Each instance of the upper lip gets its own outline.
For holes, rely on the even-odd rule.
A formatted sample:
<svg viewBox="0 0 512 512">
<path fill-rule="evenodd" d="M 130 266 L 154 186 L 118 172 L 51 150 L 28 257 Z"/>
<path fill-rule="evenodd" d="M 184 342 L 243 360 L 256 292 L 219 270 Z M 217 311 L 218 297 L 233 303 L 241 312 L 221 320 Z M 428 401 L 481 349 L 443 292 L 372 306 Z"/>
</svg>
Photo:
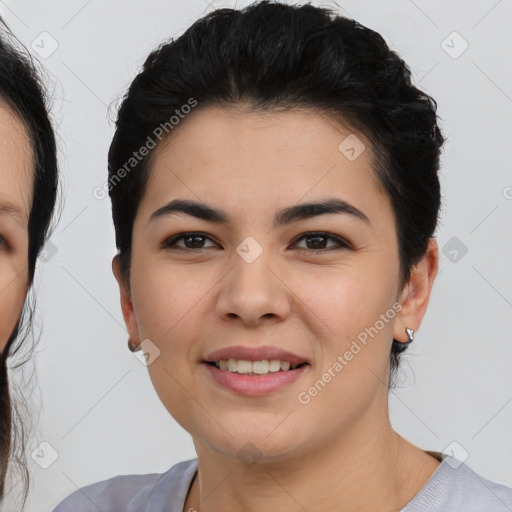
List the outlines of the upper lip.
<svg viewBox="0 0 512 512">
<path fill-rule="evenodd" d="M 255 347 L 238 345 L 219 349 L 209 354 L 205 357 L 204 361 L 209 362 L 214 362 L 222 360 L 237 359 L 253 361 L 274 360 L 286 361 L 293 365 L 307 363 L 306 359 L 291 352 L 272 346 L 265 346 Z"/>
</svg>

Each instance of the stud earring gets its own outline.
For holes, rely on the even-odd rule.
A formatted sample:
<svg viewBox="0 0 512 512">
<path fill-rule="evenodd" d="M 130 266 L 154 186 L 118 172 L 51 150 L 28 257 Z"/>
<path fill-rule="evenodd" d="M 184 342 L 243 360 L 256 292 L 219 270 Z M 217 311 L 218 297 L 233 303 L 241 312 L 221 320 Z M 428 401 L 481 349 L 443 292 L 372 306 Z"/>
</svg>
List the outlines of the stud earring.
<svg viewBox="0 0 512 512">
<path fill-rule="evenodd" d="M 133 341 L 129 338 L 128 341 L 128 347 L 131 352 L 137 352 L 137 351 L 141 350 L 141 345 L 135 345 Z"/>
<path fill-rule="evenodd" d="M 407 341 L 403 343 L 407 344 L 411 343 L 414 339 L 414 330 L 409 328 L 405 328 L 405 330 L 408 336 L 408 341 Z"/>
</svg>

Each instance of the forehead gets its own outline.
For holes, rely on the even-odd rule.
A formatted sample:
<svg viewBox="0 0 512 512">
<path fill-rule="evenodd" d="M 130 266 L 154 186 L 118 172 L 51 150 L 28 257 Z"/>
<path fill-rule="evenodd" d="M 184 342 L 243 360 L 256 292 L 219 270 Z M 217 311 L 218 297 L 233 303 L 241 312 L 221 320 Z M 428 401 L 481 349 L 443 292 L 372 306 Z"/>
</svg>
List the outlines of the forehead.
<svg viewBox="0 0 512 512">
<path fill-rule="evenodd" d="M 11 210 L 13 214 L 17 209 L 20 213 L 20 217 L 27 221 L 32 198 L 33 164 L 32 147 L 24 124 L 8 105 L 0 101 L 0 214 L 5 213 Z"/>
<path fill-rule="evenodd" d="M 156 149 L 152 161 L 150 177 L 143 202 L 157 204 L 179 195 L 211 200 L 236 210 L 245 204 L 249 208 L 274 207 L 270 204 L 295 203 L 337 193 L 362 209 L 373 210 L 389 205 L 373 167 L 374 158 L 370 142 L 363 136 L 325 116 L 308 110 L 253 112 L 215 107 L 207 107 L 194 112 L 184 119 L 168 139 Z M 355 150 L 346 154 L 347 147 Z"/>
</svg>

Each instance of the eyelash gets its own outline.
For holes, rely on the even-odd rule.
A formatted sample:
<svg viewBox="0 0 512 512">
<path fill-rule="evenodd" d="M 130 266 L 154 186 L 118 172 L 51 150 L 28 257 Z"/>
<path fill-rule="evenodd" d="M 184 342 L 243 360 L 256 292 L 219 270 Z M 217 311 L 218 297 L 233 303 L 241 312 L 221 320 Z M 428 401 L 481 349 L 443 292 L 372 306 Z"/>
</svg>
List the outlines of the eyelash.
<svg viewBox="0 0 512 512">
<path fill-rule="evenodd" d="M 346 241 L 327 232 L 311 231 L 303 234 L 296 238 L 294 244 L 307 238 L 318 237 L 323 237 L 337 243 L 338 247 L 317 250 L 315 249 L 299 249 L 300 252 L 307 252 L 324 253 L 339 249 L 352 249 L 351 245 Z M 203 237 L 213 241 L 210 236 L 202 232 L 185 232 L 171 237 L 164 241 L 161 246 L 162 249 L 173 249 L 177 248 L 176 243 L 177 242 L 192 236 Z M 182 247 L 177 250 L 194 251 L 200 251 L 208 248 L 184 248 Z"/>
</svg>

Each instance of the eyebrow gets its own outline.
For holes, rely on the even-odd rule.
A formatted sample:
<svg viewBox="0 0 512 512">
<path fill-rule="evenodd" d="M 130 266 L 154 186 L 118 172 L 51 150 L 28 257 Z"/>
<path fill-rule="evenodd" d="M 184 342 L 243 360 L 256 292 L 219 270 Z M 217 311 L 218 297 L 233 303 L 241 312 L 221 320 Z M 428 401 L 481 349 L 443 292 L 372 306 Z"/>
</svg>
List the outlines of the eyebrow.
<svg viewBox="0 0 512 512">
<path fill-rule="evenodd" d="M 0 203 L 0 215 L 3 214 L 8 214 L 8 215 L 21 217 L 21 209 L 14 205 L 9 203 Z"/>
<path fill-rule="evenodd" d="M 371 226 L 369 218 L 360 210 L 351 204 L 339 198 L 329 198 L 318 202 L 304 203 L 282 209 L 275 216 L 273 226 L 275 228 L 290 224 L 296 221 L 311 218 L 319 215 L 330 214 L 346 214 L 351 215 L 356 218 Z M 169 215 L 183 213 L 209 222 L 227 224 L 231 223 L 231 218 L 226 212 L 203 203 L 186 199 L 175 199 L 153 212 L 150 218 L 149 222 L 162 218 Z"/>
</svg>

